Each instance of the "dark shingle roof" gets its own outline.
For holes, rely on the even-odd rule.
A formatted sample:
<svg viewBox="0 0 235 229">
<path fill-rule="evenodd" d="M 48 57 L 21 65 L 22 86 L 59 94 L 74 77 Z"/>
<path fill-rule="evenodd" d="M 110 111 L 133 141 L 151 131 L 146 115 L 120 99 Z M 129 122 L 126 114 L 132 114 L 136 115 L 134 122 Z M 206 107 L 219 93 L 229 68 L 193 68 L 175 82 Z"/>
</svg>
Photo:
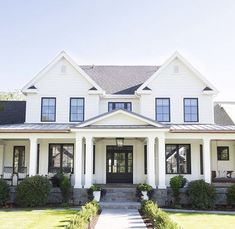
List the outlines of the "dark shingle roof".
<svg viewBox="0 0 235 229">
<path fill-rule="evenodd" d="M 91 65 L 89 66 L 79 66 L 84 70 L 101 88 L 105 90 L 107 94 L 132 94 L 154 73 L 158 70 L 160 66 L 97 66 Z"/>
<path fill-rule="evenodd" d="M 221 125 L 233 125 L 235 124 L 229 115 L 225 110 L 220 104 L 216 104 L 214 107 L 214 119 L 216 124 Z"/>
<path fill-rule="evenodd" d="M 0 101 L 0 125 L 7 124 L 13 124 L 24 123 L 25 121 L 25 116 L 26 102 L 24 101 Z"/>
</svg>

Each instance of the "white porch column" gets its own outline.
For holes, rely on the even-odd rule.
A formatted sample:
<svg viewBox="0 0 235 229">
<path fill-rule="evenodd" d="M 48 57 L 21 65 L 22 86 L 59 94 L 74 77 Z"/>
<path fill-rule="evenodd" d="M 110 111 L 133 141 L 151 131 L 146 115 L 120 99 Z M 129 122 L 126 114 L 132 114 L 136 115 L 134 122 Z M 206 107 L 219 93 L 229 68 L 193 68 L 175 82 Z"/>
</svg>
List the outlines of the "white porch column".
<svg viewBox="0 0 235 229">
<path fill-rule="evenodd" d="M 155 142 L 155 138 L 151 136 L 147 138 L 147 156 L 147 180 L 148 184 L 152 186 L 154 188 L 156 188 L 155 179 L 155 152 L 154 148 Z"/>
<path fill-rule="evenodd" d="M 166 189 L 166 182 L 165 180 L 166 176 L 166 172 L 165 151 L 165 136 L 159 136 L 158 139 L 158 171 L 159 181 L 158 188 L 161 189 Z"/>
<path fill-rule="evenodd" d="M 75 145 L 74 163 L 74 175 L 75 181 L 74 188 L 82 188 L 82 149 L 83 151 L 82 142 L 82 137 L 80 136 L 76 136 Z"/>
<path fill-rule="evenodd" d="M 84 188 L 89 188 L 92 184 L 93 169 L 92 171 L 93 164 L 93 138 L 91 136 L 87 136 L 86 139 L 86 166 L 85 183 Z"/>
<path fill-rule="evenodd" d="M 204 179 L 207 183 L 211 183 L 211 157 L 210 154 L 211 156 L 211 151 L 210 147 L 211 149 L 210 143 L 211 139 L 207 138 L 203 138 L 203 161 L 204 175 Z"/>
<path fill-rule="evenodd" d="M 36 175 L 37 161 L 37 138 L 30 138 L 30 144 L 29 161 L 29 176 L 33 176 Z"/>
<path fill-rule="evenodd" d="M 4 160 L 4 154 L 3 156 L 4 152 L 4 145 L 0 143 L 0 175 L 3 174 Z"/>
</svg>

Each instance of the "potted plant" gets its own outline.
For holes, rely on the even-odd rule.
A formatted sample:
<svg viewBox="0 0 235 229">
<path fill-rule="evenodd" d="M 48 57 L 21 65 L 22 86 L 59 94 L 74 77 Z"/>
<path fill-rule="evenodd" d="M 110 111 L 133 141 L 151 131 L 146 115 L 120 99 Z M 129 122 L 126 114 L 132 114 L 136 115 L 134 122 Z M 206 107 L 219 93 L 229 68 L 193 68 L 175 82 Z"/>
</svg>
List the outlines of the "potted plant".
<svg viewBox="0 0 235 229">
<path fill-rule="evenodd" d="M 152 186 L 145 183 L 141 184 L 139 184 L 136 189 L 137 189 L 137 196 L 144 200 L 149 200 L 150 195 L 151 195 L 153 190 Z"/>
<path fill-rule="evenodd" d="M 102 192 L 103 192 L 101 187 L 95 184 L 93 184 L 88 190 L 88 199 L 93 200 L 93 199 L 98 202 L 100 201 L 101 196 Z"/>
</svg>

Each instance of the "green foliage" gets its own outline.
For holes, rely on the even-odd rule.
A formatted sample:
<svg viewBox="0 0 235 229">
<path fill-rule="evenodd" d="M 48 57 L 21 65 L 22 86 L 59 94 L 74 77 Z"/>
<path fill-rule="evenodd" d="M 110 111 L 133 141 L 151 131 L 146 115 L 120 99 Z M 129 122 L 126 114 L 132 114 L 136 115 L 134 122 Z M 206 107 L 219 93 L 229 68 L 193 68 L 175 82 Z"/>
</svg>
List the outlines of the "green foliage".
<svg viewBox="0 0 235 229">
<path fill-rule="evenodd" d="M 106 190 L 95 184 L 94 184 L 87 190 L 88 200 L 91 201 L 94 199 L 93 192 L 96 191 L 101 191 L 101 197 L 105 196 L 106 192 Z"/>
<path fill-rule="evenodd" d="M 100 210 L 100 206 L 99 205 L 96 201 L 92 201 L 83 206 L 81 209 L 75 216 L 71 221 L 69 225 L 65 228 L 70 229 L 84 229 L 88 228 L 88 225 L 92 218 L 98 214 Z"/>
<path fill-rule="evenodd" d="M 154 228 L 159 229 L 177 229 L 179 228 L 177 224 L 172 221 L 168 214 L 162 211 L 154 202 L 149 200 L 150 201 L 142 201 L 141 210 L 146 217 L 148 217 L 152 224 Z"/>
<path fill-rule="evenodd" d="M 101 191 L 101 187 L 95 184 L 93 184 L 90 188 L 93 192 L 96 191 Z"/>
<path fill-rule="evenodd" d="M 230 205 L 235 206 L 235 184 L 234 184 L 228 188 L 227 197 L 227 203 Z"/>
<path fill-rule="evenodd" d="M 17 205 L 24 207 L 31 207 L 42 206 L 46 204 L 51 189 L 51 185 L 47 178 L 42 176 L 35 176 L 25 178 L 17 187 L 16 190 L 16 201 Z"/>
<path fill-rule="evenodd" d="M 63 175 L 64 176 L 61 176 L 60 180 L 59 185 L 63 199 L 63 202 L 66 203 L 69 201 L 71 189 L 71 184 L 69 178 Z"/>
<path fill-rule="evenodd" d="M 25 100 L 25 96 L 23 95 L 21 91 L 18 90 L 17 92 L 17 90 L 13 92 L 0 92 L 0 100 L 5 101 L 20 100 Z"/>
<path fill-rule="evenodd" d="M 215 201 L 216 193 L 214 186 L 207 183 L 203 180 L 196 180 L 191 182 L 190 182 L 188 186 L 188 192 L 189 198 L 192 204 L 192 207 L 196 209 L 212 209 L 214 206 Z"/>
<path fill-rule="evenodd" d="M 172 190 L 175 201 L 175 204 L 178 204 L 180 201 L 179 197 L 180 193 L 180 188 L 183 188 L 186 182 L 186 177 L 185 179 L 182 175 L 178 175 L 173 177 L 170 179 L 170 186 Z"/>
<path fill-rule="evenodd" d="M 137 189 L 140 191 L 145 191 L 149 192 L 153 190 L 152 186 L 145 183 L 141 184 L 138 184 Z"/>
<path fill-rule="evenodd" d="M 6 202 L 9 197 L 9 186 L 6 181 L 5 181 L 2 179 L 0 179 L 0 206 L 6 205 L 5 204 Z"/>
</svg>

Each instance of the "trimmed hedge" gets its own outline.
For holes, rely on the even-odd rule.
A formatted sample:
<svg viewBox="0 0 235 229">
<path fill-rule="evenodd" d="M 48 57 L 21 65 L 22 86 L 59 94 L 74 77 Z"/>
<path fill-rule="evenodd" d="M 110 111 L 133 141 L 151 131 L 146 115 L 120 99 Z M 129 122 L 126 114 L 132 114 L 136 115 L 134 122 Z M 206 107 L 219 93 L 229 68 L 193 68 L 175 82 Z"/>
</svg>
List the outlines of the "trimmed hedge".
<svg viewBox="0 0 235 229">
<path fill-rule="evenodd" d="M 95 201 L 90 201 L 92 202 L 88 202 L 86 205 L 82 206 L 81 210 L 78 212 L 70 222 L 70 224 L 65 228 L 70 229 L 84 229 L 88 228 L 88 225 L 90 221 L 91 221 L 93 217 L 97 215 L 100 210 L 100 208 L 99 204 Z"/>
<path fill-rule="evenodd" d="M 42 206 L 46 204 L 48 199 L 49 194 L 51 189 L 51 185 L 47 178 L 42 176 L 35 176 L 25 178 L 17 187 L 16 190 L 16 204 L 23 207 L 31 207 Z"/>
<path fill-rule="evenodd" d="M 9 186 L 5 180 L 1 179 L 0 180 L 0 206 L 1 206 L 5 205 L 7 200 L 8 200 L 9 196 L 9 190 L 10 192 L 9 187 Z"/>
<path fill-rule="evenodd" d="M 211 209 L 215 206 L 216 191 L 214 186 L 208 183 L 207 183 L 203 180 L 196 180 L 189 183 L 187 193 L 188 191 L 188 195 L 194 209 Z"/>
<path fill-rule="evenodd" d="M 232 206 L 235 206 L 235 184 L 231 185 L 228 189 L 227 196 L 227 203 Z"/>
<path fill-rule="evenodd" d="M 146 217 L 148 217 L 151 222 L 152 226 L 157 229 L 179 229 L 179 226 L 174 222 L 171 219 L 167 213 L 162 211 L 153 201 L 149 200 L 147 201 L 142 201 L 141 208 L 141 210 Z"/>
<path fill-rule="evenodd" d="M 185 179 L 182 175 L 178 175 L 173 177 L 170 179 L 170 186 L 172 190 L 174 198 L 175 204 L 179 204 L 180 202 L 180 188 L 183 188 L 186 183 L 186 177 Z"/>
</svg>

